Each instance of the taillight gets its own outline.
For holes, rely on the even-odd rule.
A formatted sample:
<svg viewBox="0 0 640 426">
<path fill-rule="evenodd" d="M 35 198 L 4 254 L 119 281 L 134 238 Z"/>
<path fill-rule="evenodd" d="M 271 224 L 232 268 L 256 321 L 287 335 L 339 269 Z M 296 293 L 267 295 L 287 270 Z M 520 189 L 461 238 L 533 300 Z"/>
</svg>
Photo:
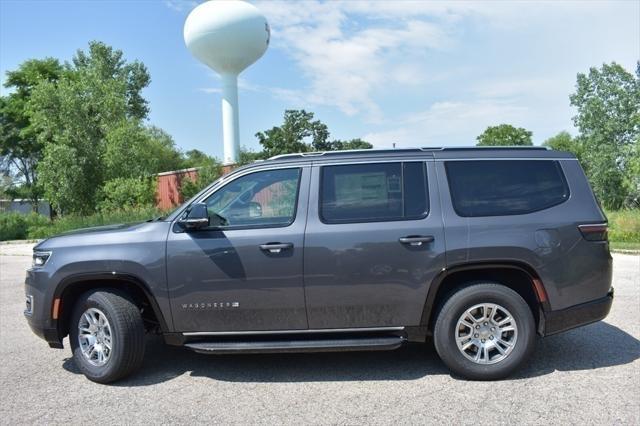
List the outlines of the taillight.
<svg viewBox="0 0 640 426">
<path fill-rule="evenodd" d="M 605 222 L 604 224 L 587 224 L 579 225 L 578 227 L 584 238 L 589 241 L 607 241 L 608 237 L 608 226 Z"/>
</svg>

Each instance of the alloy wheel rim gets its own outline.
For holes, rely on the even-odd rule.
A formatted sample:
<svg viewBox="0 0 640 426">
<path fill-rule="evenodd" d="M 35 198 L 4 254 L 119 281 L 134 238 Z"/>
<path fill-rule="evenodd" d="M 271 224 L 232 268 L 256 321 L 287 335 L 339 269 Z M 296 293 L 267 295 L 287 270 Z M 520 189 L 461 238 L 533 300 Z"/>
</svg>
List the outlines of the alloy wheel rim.
<svg viewBox="0 0 640 426">
<path fill-rule="evenodd" d="M 516 322 L 512 314 L 504 307 L 494 303 L 484 303 L 475 305 L 463 312 L 456 325 L 455 336 L 458 349 L 467 359 L 477 364 L 494 364 L 502 361 L 508 357 L 515 347 L 518 335 L 518 330 Z"/>
<path fill-rule="evenodd" d="M 111 328 L 108 320 L 105 314 L 101 310 L 94 308 L 89 308 L 82 314 L 78 323 L 78 341 L 82 354 L 86 361 L 95 366 L 104 366 L 108 361 L 112 351 L 113 340 Z"/>
</svg>

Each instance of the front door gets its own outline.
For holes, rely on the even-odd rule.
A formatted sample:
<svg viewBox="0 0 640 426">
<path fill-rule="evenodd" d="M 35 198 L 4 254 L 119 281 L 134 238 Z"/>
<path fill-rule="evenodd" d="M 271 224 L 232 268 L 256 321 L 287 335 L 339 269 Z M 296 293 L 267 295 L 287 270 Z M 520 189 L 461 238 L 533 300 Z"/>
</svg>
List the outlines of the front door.
<svg viewBox="0 0 640 426">
<path fill-rule="evenodd" d="M 211 221 L 220 226 L 186 232 L 176 223 L 170 232 L 167 243 L 167 269 L 168 285 L 175 330 L 182 332 L 199 332 L 307 329 L 302 273 L 303 267 L 303 245 L 307 203 L 307 193 L 310 171 L 310 167 L 294 167 L 285 169 L 254 171 L 235 178 L 200 201 L 206 203 Z"/>
<path fill-rule="evenodd" d="M 445 266 L 443 227 L 434 168 L 432 161 L 387 162 L 359 164 L 314 165 L 311 186 L 304 259 L 306 299 L 309 327 L 313 329 L 328 328 L 347 328 L 419 325 L 430 282 Z"/>
</svg>

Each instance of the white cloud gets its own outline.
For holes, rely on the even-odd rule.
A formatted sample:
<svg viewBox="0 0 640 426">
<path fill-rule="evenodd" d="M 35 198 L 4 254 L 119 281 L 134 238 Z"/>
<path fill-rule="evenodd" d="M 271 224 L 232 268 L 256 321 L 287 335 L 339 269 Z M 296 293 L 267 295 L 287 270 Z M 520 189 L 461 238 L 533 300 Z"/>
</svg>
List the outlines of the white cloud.
<svg viewBox="0 0 640 426">
<path fill-rule="evenodd" d="M 365 113 L 372 121 L 381 117 L 381 109 L 374 99 L 373 93 L 391 82 L 419 82 L 422 73 L 415 60 L 429 50 L 438 50 L 450 47 L 452 42 L 446 25 L 419 19 L 406 14 L 400 20 L 396 18 L 401 11 L 390 4 L 374 2 L 303 2 L 264 2 L 257 5 L 264 11 L 272 26 L 274 47 L 285 50 L 294 59 L 296 64 L 308 81 L 308 87 L 302 89 L 308 104 L 334 106 L 348 115 Z M 352 17 L 374 19 L 361 27 Z M 377 8 L 383 4 L 395 14 L 386 16 Z M 286 93 L 291 96 L 290 90 Z"/>
<path fill-rule="evenodd" d="M 189 11 L 195 7 L 200 3 L 194 0 L 164 0 L 164 4 L 170 9 L 175 10 L 173 11 L 180 12 Z"/>
<path fill-rule="evenodd" d="M 507 122 L 517 125 L 525 120 L 531 112 L 527 107 L 500 100 L 479 100 L 467 102 L 439 102 L 432 105 L 426 110 L 412 114 L 397 122 L 397 126 L 393 130 L 364 134 L 363 139 L 371 143 L 377 148 L 389 148 L 394 143 L 399 147 L 446 146 L 454 146 L 475 145 L 475 140 L 469 139 L 468 134 L 479 134 L 488 126 Z M 504 121 L 497 122 L 497 118 Z"/>
</svg>

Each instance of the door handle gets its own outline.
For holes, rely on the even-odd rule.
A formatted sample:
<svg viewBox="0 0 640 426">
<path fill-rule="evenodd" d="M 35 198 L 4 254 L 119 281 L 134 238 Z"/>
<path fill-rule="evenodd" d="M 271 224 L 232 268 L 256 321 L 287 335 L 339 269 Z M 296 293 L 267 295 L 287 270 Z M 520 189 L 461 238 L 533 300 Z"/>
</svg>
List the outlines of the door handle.
<svg viewBox="0 0 640 426">
<path fill-rule="evenodd" d="M 399 238 L 399 242 L 403 244 L 407 244 L 411 246 L 420 246 L 424 243 L 430 243 L 434 241 L 434 237 L 432 236 L 405 236 L 407 237 L 403 237 Z"/>
<path fill-rule="evenodd" d="M 270 253 L 276 254 L 282 252 L 280 251 L 290 249 L 294 246 L 293 245 L 292 243 L 265 243 L 267 244 L 262 244 L 259 246 L 261 250 L 266 251 Z"/>
</svg>

